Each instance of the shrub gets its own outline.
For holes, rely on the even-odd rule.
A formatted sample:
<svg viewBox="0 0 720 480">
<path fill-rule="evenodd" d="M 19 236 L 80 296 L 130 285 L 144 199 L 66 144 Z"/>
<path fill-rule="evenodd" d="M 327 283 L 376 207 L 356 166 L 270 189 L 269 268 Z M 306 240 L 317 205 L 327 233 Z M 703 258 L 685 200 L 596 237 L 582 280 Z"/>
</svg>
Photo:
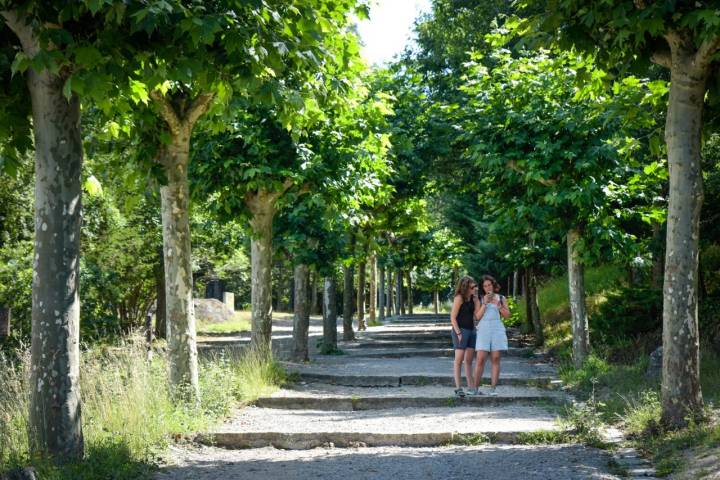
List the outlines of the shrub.
<svg viewBox="0 0 720 480">
<path fill-rule="evenodd" d="M 629 347 L 627 339 L 637 339 L 650 333 L 658 332 L 662 325 L 662 293 L 658 290 L 649 288 L 635 287 L 607 294 L 607 301 L 600 305 L 597 312 L 592 315 L 589 320 L 593 341 L 610 346 Z M 651 349 L 654 345 L 648 345 Z"/>
</svg>

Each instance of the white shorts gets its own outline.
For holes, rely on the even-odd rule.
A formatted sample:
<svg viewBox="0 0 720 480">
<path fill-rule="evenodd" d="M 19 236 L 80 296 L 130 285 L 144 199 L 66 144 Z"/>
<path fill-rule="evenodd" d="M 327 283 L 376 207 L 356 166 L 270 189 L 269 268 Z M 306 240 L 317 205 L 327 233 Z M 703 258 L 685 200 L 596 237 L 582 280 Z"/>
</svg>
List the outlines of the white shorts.
<svg viewBox="0 0 720 480">
<path fill-rule="evenodd" d="M 505 327 L 502 321 L 486 321 L 481 320 L 478 325 L 476 343 L 475 349 L 488 352 L 499 351 L 508 349 L 508 342 Z"/>
</svg>

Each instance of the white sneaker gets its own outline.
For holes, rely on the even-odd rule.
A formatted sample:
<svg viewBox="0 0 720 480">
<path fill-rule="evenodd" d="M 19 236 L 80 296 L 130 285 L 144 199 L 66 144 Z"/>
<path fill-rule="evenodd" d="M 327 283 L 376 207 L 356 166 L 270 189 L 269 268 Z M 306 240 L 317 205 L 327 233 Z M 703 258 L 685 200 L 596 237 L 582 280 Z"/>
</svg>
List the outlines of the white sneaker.
<svg viewBox="0 0 720 480">
<path fill-rule="evenodd" d="M 489 396 L 493 396 L 494 397 L 498 395 L 496 390 L 495 388 L 491 388 L 490 392 L 488 394 Z"/>
</svg>

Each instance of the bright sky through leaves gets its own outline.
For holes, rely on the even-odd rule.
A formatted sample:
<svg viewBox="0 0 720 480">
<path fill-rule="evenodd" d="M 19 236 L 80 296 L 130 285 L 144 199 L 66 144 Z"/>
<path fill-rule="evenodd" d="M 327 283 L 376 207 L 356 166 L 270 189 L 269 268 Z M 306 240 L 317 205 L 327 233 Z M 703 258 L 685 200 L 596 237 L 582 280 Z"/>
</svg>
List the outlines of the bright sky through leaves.
<svg viewBox="0 0 720 480">
<path fill-rule="evenodd" d="M 377 0 L 371 5 L 370 20 L 359 21 L 358 30 L 363 43 L 362 54 L 369 64 L 380 64 L 390 61 L 397 54 L 401 52 L 413 37 L 413 21 L 422 13 L 431 12 L 431 5 L 430 0 Z"/>
</svg>

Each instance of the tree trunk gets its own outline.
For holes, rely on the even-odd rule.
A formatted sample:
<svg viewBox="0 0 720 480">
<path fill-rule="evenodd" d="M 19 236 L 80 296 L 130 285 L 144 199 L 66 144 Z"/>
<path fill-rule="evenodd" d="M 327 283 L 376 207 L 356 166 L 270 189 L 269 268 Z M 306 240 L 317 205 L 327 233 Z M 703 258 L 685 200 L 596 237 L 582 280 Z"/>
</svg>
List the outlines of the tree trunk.
<svg viewBox="0 0 720 480">
<path fill-rule="evenodd" d="M 164 249 L 161 245 L 159 248 L 159 260 L 156 269 L 156 290 L 155 333 L 155 337 L 161 339 L 166 339 L 167 325 L 166 318 L 165 281 L 164 256 L 163 253 Z"/>
<path fill-rule="evenodd" d="M 525 303 L 525 308 L 526 316 L 523 328 L 524 332 L 531 332 L 534 328 L 534 321 L 533 316 L 534 312 L 533 305 L 533 301 L 529 287 L 529 279 L 532 268 L 530 267 L 526 267 L 522 276 L 521 282 L 522 286 L 523 296 Z"/>
<path fill-rule="evenodd" d="M 402 272 L 399 268 L 396 272 L 396 312 L 401 315 L 405 315 L 405 309 L 403 301 L 403 289 Z"/>
<path fill-rule="evenodd" d="M 309 308 L 308 307 L 308 279 L 309 269 L 307 264 L 297 264 L 294 269 L 294 302 L 293 337 L 293 359 L 296 361 L 309 361 L 308 350 Z"/>
<path fill-rule="evenodd" d="M 293 275 L 294 276 L 290 278 L 288 292 L 289 290 L 289 304 L 288 306 L 290 310 L 294 312 L 294 295 L 295 286 L 294 288 L 295 280 L 295 276 Z"/>
<path fill-rule="evenodd" d="M 150 95 L 157 106 L 159 114 L 165 122 L 171 141 L 168 145 L 161 145 L 159 159 L 169 184 L 161 187 L 161 208 L 163 228 L 163 242 L 165 265 L 166 316 L 170 386 L 173 395 L 188 401 L 199 401 L 199 392 L 195 320 L 192 296 L 191 244 L 189 224 L 189 199 L 188 168 L 190 156 L 190 140 L 193 128 L 198 118 L 206 112 L 215 96 L 211 93 L 201 93 L 195 99 L 177 98 L 175 103 L 156 89 Z"/>
<path fill-rule="evenodd" d="M 365 297 L 366 275 L 366 262 L 364 261 L 359 264 L 358 280 L 357 303 L 358 331 L 366 330 L 365 317 Z"/>
<path fill-rule="evenodd" d="M 517 298 L 518 293 L 519 279 L 519 274 L 518 270 L 513 271 L 512 284 L 512 296 L 513 298 Z"/>
<path fill-rule="evenodd" d="M 352 315 L 354 306 L 353 295 L 354 266 L 347 266 L 343 265 L 344 286 L 343 297 L 343 340 L 347 341 L 351 341 L 355 339 L 353 328 Z"/>
<path fill-rule="evenodd" d="M 411 273 L 410 269 L 407 273 L 407 280 L 408 284 L 407 291 L 408 293 L 407 298 L 407 302 L 409 315 L 413 315 L 414 302 L 413 287 Z"/>
<path fill-rule="evenodd" d="M 75 94 L 66 100 L 62 92 L 65 79 L 46 70 L 37 72 L 31 67 L 28 72 L 28 86 L 31 98 L 35 144 L 35 202 L 34 211 L 35 233 L 32 290 L 31 379 L 28 435 L 32 454 L 60 461 L 83 459 L 84 443 L 81 416 L 79 330 L 80 314 L 79 289 L 81 201 L 81 176 L 83 156 L 80 126 L 80 102 Z M 40 43 L 25 20 L 14 12 L 2 12 L 9 26 L 21 40 L 24 52 L 29 58 L 38 53 Z"/>
<path fill-rule="evenodd" d="M 433 309 L 435 315 L 439 314 L 439 293 L 437 289 L 433 289 Z"/>
<path fill-rule="evenodd" d="M 272 224 L 275 213 L 274 196 L 266 191 L 259 191 L 249 200 L 248 205 L 252 213 L 251 224 L 253 235 L 251 241 L 251 302 L 252 306 L 251 335 L 251 344 L 256 348 L 268 351 L 271 347 L 272 319 L 272 285 L 271 276 L 272 254 Z"/>
<path fill-rule="evenodd" d="M 385 285 L 385 267 L 380 265 L 378 277 L 379 281 L 378 295 L 379 313 L 379 318 L 380 322 L 384 322 L 386 313 L 385 302 L 386 304 Z"/>
<path fill-rule="evenodd" d="M 663 287 L 664 267 L 664 258 L 663 253 L 660 248 L 662 231 L 662 224 L 659 222 L 653 222 L 652 226 L 653 238 L 653 243 L 655 247 L 653 250 L 652 269 L 651 276 L 651 284 L 653 288 L 661 289 Z"/>
<path fill-rule="evenodd" d="M 328 352 L 333 352 L 337 350 L 337 315 L 336 294 L 335 277 L 331 275 L 324 278 L 323 299 L 323 351 Z"/>
<path fill-rule="evenodd" d="M 535 336 L 535 346 L 542 346 L 544 343 L 544 334 L 543 332 L 541 316 L 537 294 L 537 278 L 534 267 L 529 267 L 527 271 L 529 279 L 528 282 L 528 299 L 532 322 L 532 325 Z"/>
<path fill-rule="evenodd" d="M 580 239 L 580 232 L 576 229 L 570 229 L 567 234 L 568 268 L 568 277 L 569 297 L 573 343 L 573 360 L 576 368 L 581 368 L 583 363 L 587 356 L 589 351 L 589 337 L 588 322 L 585 303 L 584 266 L 576 247 L 577 243 Z"/>
<path fill-rule="evenodd" d="M 387 314 L 390 318 L 397 312 L 393 307 L 393 289 L 392 272 L 392 268 L 389 264 L 386 269 L 387 279 L 387 292 L 386 296 L 387 300 Z"/>
<path fill-rule="evenodd" d="M 703 47 L 696 53 L 683 44 L 671 42 L 672 60 L 669 104 L 665 131 L 669 168 L 669 194 L 663 304 L 663 368 L 661 394 L 662 398 L 662 420 L 667 426 L 680 427 L 687 425 L 688 418 L 700 415 L 703 408 L 699 368 L 698 295 L 699 220 L 703 197 L 703 182 L 701 166 L 701 134 L 703 123 L 702 116 L 710 59 L 715 52 L 703 52 Z"/>
<path fill-rule="evenodd" d="M 318 314 L 318 275 L 315 271 L 311 271 L 310 276 L 310 292 L 311 296 L 310 305 L 310 314 Z"/>
<path fill-rule="evenodd" d="M 376 312 L 377 294 L 377 262 L 376 255 L 372 254 L 369 259 L 370 265 L 369 299 L 369 321 L 374 324 L 377 320 Z"/>
</svg>

